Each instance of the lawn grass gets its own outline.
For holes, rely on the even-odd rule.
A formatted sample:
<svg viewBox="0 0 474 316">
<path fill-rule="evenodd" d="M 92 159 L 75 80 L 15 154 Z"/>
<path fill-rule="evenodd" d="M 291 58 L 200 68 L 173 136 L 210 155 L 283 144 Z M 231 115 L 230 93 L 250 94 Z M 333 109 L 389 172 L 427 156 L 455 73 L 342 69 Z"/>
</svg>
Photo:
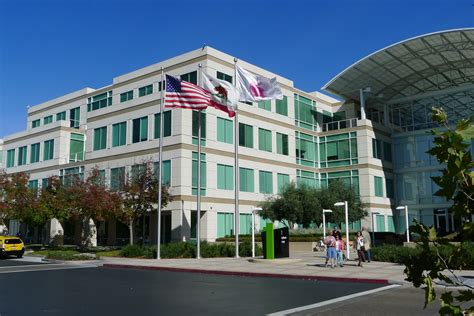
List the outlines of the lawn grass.
<svg viewBox="0 0 474 316">
<path fill-rule="evenodd" d="M 117 250 L 103 251 L 97 252 L 96 255 L 98 257 L 119 257 L 120 255 L 120 249 L 115 249 Z"/>
</svg>

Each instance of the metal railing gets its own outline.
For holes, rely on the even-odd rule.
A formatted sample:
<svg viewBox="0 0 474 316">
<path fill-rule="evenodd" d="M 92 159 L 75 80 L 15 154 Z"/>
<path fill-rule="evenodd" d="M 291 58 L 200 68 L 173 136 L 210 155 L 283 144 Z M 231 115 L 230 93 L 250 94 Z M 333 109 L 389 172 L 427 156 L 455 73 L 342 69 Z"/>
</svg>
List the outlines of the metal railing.
<svg viewBox="0 0 474 316">
<path fill-rule="evenodd" d="M 348 128 L 356 127 L 357 125 L 357 118 L 353 118 L 349 119 L 332 122 L 322 124 L 322 130 L 323 132 L 337 130 Z"/>
</svg>

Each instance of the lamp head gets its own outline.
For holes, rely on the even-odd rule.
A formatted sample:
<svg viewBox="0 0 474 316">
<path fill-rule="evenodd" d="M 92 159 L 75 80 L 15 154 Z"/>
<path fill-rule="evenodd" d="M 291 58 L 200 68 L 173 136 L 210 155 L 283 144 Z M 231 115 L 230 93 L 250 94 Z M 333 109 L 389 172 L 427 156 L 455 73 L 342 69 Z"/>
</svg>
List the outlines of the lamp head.
<svg viewBox="0 0 474 316">
<path fill-rule="evenodd" d="M 258 212 L 264 210 L 260 207 L 254 207 L 253 210 L 253 212 Z"/>
<path fill-rule="evenodd" d="M 332 213 L 332 210 L 328 209 L 323 209 L 323 213 Z"/>
<path fill-rule="evenodd" d="M 343 206 L 346 204 L 343 202 L 338 202 L 333 205 L 335 206 Z"/>
<path fill-rule="evenodd" d="M 396 207 L 396 210 L 401 210 L 405 209 L 405 206 L 400 206 Z"/>
</svg>

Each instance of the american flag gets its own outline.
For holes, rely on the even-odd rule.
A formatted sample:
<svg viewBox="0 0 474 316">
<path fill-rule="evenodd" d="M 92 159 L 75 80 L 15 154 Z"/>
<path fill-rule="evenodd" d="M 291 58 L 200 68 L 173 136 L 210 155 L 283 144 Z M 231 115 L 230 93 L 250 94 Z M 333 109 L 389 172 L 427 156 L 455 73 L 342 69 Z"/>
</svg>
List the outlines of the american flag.
<svg viewBox="0 0 474 316">
<path fill-rule="evenodd" d="M 207 108 L 211 103 L 211 94 L 207 91 L 203 89 L 198 86 L 188 82 L 180 80 L 172 76 L 166 75 L 166 89 L 164 106 L 170 108 L 180 108 L 197 109 L 201 110 Z"/>
</svg>

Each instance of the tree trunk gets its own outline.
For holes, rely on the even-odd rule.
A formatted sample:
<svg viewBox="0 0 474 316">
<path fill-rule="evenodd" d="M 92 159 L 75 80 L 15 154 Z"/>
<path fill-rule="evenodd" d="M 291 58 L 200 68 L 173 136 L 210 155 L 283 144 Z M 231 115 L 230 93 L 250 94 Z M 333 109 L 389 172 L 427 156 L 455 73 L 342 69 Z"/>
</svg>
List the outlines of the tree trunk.
<svg viewBox="0 0 474 316">
<path fill-rule="evenodd" d="M 134 233 L 133 228 L 134 222 L 132 218 L 129 223 L 130 237 L 130 245 L 133 245 L 134 243 L 134 237 L 133 239 Z"/>
</svg>

